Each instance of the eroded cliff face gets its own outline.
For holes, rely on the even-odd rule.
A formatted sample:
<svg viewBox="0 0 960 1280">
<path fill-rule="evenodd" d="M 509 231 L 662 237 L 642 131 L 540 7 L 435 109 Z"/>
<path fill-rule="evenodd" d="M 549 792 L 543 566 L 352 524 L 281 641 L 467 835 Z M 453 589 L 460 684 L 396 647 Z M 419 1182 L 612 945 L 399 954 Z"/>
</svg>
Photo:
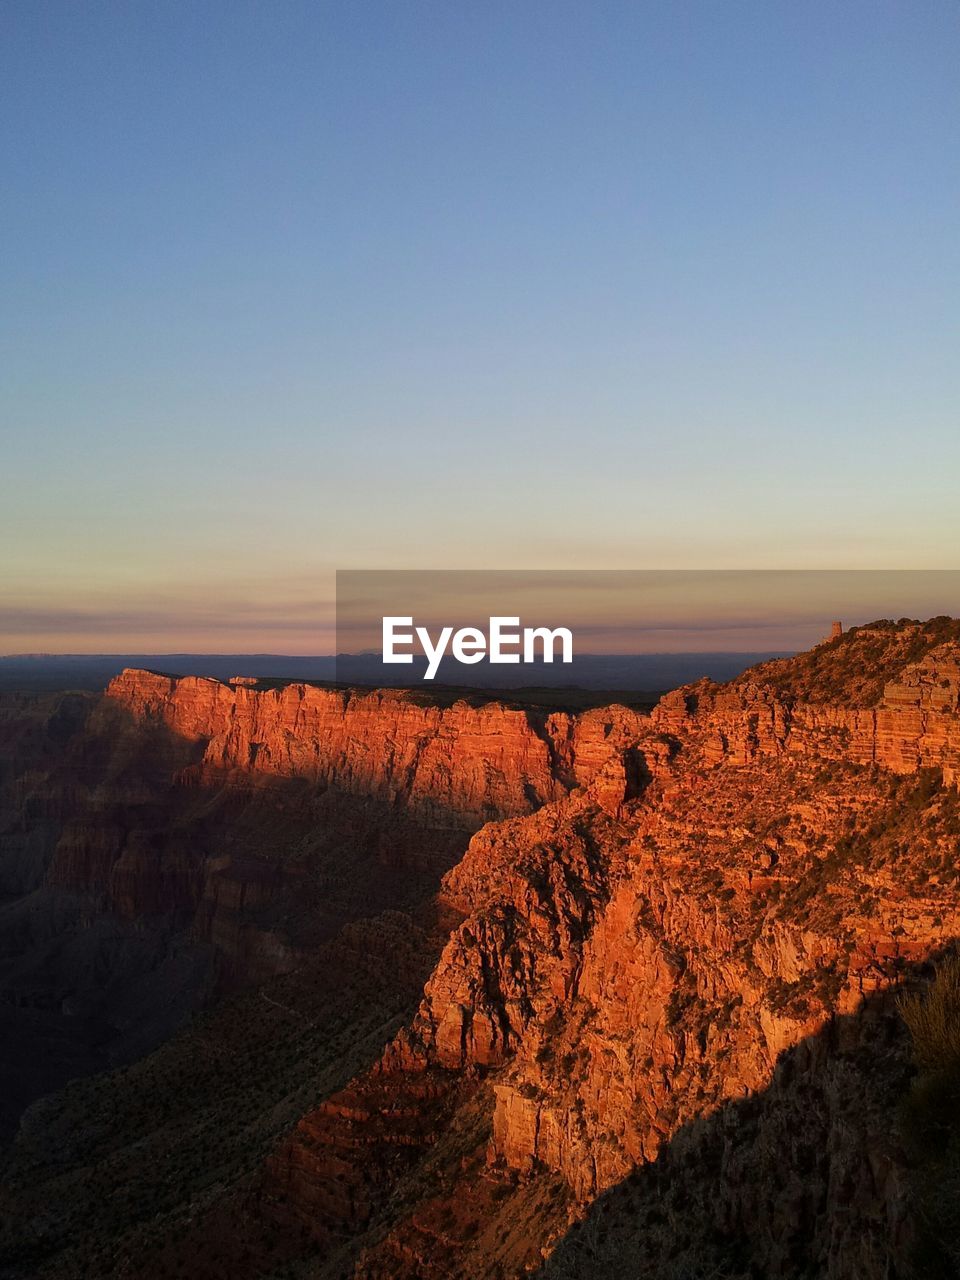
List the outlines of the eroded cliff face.
<svg viewBox="0 0 960 1280">
<path fill-rule="evenodd" d="M 111 684 L 72 747 L 74 790 L 60 802 L 60 833 L 34 874 L 34 884 L 97 896 L 99 906 L 127 920 L 166 915 L 192 926 L 193 934 L 242 967 L 245 926 L 273 936 L 264 946 L 289 964 L 299 944 L 296 918 L 283 936 L 282 903 L 345 893 L 361 907 L 365 889 L 374 896 L 389 883 L 402 900 L 404 878 L 421 884 L 440 875 L 486 818 L 532 811 L 596 774 L 613 750 L 612 736 L 623 740 L 633 733 L 637 718 L 622 710 L 615 725 L 592 716 L 537 715 L 499 705 L 434 707 L 397 692 L 360 694 L 296 685 L 264 690 L 195 678 L 177 679 L 127 670 Z"/>
<path fill-rule="evenodd" d="M 216 992 L 258 983 L 302 965 L 346 924 L 391 909 L 420 911 L 486 818 L 530 813 L 596 775 L 638 722 L 627 710 L 603 717 L 536 714 L 498 704 L 437 706 L 397 692 L 354 693 L 296 684 L 275 689 L 127 670 L 98 698 L 92 695 L 5 696 L 0 713 L 0 1014 L 16 1022 L 10 1040 L 31 1049 L 15 1061 L 8 1091 L 17 1104 L 73 1075 L 110 1066 L 157 1044 Z"/>
<path fill-rule="evenodd" d="M 110 684 L 105 697 L 141 724 L 160 723 L 185 742 L 202 744 L 202 752 L 192 771 L 197 778 L 218 777 L 222 772 L 299 778 L 386 803 L 445 824 L 473 829 L 487 819 L 529 812 L 590 781 L 616 748 L 634 736 L 641 717 L 620 707 L 613 711 L 542 715 L 492 702 L 476 707 L 463 700 L 445 708 L 399 690 L 343 691 L 298 684 L 263 690 L 198 678 L 174 678 L 127 670 Z"/>
<path fill-rule="evenodd" d="M 893 993 L 960 938 L 960 804 L 957 793 L 960 650 L 938 625 L 868 629 L 721 686 L 703 682 L 668 695 L 650 717 L 613 707 L 581 714 L 541 716 L 496 705 L 432 706 L 410 696 L 292 687 L 276 690 L 124 673 L 97 711 L 106 738 L 135 748 L 156 734 L 153 774 L 135 757 L 110 756 L 110 794 L 127 804 L 120 846 L 110 844 L 110 803 L 84 834 L 58 847 L 49 875 L 62 885 L 97 882 L 117 916 L 140 910 L 158 851 L 191 932 L 249 975 L 290 965 L 289 988 L 267 1011 L 298 1018 L 297 975 L 352 912 L 371 914 L 370 881 L 396 892 L 421 867 L 420 894 L 441 875 L 436 961 L 412 1015 L 370 1029 L 364 1070 L 327 1070 L 322 1091 L 263 1164 L 261 1174 L 172 1216 L 158 1245 L 155 1227 L 133 1226 L 110 1256 L 117 1274 L 250 1278 L 293 1265 L 298 1274 L 371 1280 L 511 1280 L 542 1267 L 558 1280 L 569 1275 L 907 1277 L 912 1216 L 897 1105 L 910 1069 Z M 184 807 L 159 848 L 148 838 L 155 786 L 170 787 Z M 837 696 L 852 671 L 854 697 Z"/>
<path fill-rule="evenodd" d="M 325 1237 L 335 1222 L 323 1188 L 344 1178 L 344 1162 L 369 1187 L 370 1150 L 354 1126 L 380 1133 L 372 1110 L 351 1113 L 350 1097 L 371 1096 L 386 1114 L 392 1089 L 415 1099 L 415 1082 L 444 1106 L 411 1104 L 405 1116 L 421 1143 L 442 1145 L 466 1093 L 486 1107 L 491 1129 L 463 1165 L 435 1174 L 433 1192 L 358 1259 L 357 1276 L 508 1276 L 531 1268 L 593 1200 L 643 1168 L 673 1168 L 710 1207 L 712 1227 L 729 1242 L 753 1241 L 743 1262 L 770 1275 L 904 1275 L 910 1235 L 903 1152 L 897 1138 L 894 1099 L 908 1066 L 888 991 L 960 937 L 959 810 L 956 787 L 959 673 L 957 646 L 946 644 L 899 674 L 876 709 L 793 701 L 747 679 L 722 689 L 705 683 L 670 694 L 585 787 L 527 817 L 489 824 L 474 836 L 461 863 L 444 878 L 442 896 L 465 915 L 444 949 L 413 1022 L 389 1046 L 374 1071 L 304 1121 L 271 1164 L 271 1177 L 306 1208 L 302 1220 Z M 642 1273 L 667 1275 L 669 1258 L 688 1266 L 690 1244 L 661 1226 Z M 539 1184 L 552 1186 L 536 1224 L 518 1234 L 510 1209 Z M 727 1172 L 708 1194 L 696 1179 L 697 1161 L 721 1143 Z M 790 1186 L 766 1187 L 751 1174 L 751 1162 L 771 1176 L 774 1149 Z M 375 1196 L 343 1219 L 358 1234 L 376 1220 Z M 734 1139 L 718 1118 L 728 1112 L 745 1119 Z M 880 1082 L 860 1079 L 869 1054 Z M 292 1174 L 309 1146 L 309 1173 Z M 396 1177 L 411 1187 L 410 1157 Z M 816 1110 L 804 1132 L 804 1096 Z"/>
<path fill-rule="evenodd" d="M 920 662 L 906 666 L 896 679 L 885 683 L 878 705 L 869 707 L 785 698 L 770 687 L 745 676 L 723 688 L 705 682 L 666 694 L 652 715 L 655 722 L 666 730 L 696 737 L 706 766 L 726 761 L 745 765 L 760 756 L 794 755 L 878 765 L 898 773 L 913 773 L 922 768 L 939 768 L 947 785 L 954 785 L 960 775 L 960 719 L 957 714 L 960 695 L 960 646 L 953 641 L 933 649 Z"/>
</svg>

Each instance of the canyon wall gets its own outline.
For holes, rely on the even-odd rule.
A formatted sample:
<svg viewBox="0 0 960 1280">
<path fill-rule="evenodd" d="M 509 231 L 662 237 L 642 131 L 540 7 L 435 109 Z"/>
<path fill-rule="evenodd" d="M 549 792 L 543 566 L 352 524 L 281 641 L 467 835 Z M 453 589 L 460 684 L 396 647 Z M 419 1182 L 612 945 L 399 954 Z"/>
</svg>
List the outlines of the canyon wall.
<svg viewBox="0 0 960 1280">
<path fill-rule="evenodd" d="M 787 699 L 768 686 L 756 682 L 749 674 L 724 687 L 705 682 L 667 693 L 653 712 L 653 721 L 668 732 L 701 733 L 705 763 L 747 763 L 761 755 L 793 754 L 878 765 L 899 773 L 911 773 L 921 768 L 938 768 L 951 786 L 960 776 L 960 669 L 955 642 L 933 649 L 921 662 L 907 666 L 894 681 L 886 682 L 878 706 L 866 707 Z"/>
<path fill-rule="evenodd" d="M 490 817 L 531 813 L 601 772 L 616 743 L 632 737 L 639 717 L 623 709 L 574 716 L 513 709 L 494 702 L 442 706 L 398 692 L 349 692 L 299 684 L 272 688 L 127 670 L 102 695 L 4 696 L 0 716 L 0 1016 L 11 1022 L 10 1037 L 23 1051 L 11 1059 L 10 1114 L 66 1075 L 103 1068 L 154 1045 L 217 992 L 259 983 L 304 964 L 346 924 L 392 909 L 422 912 L 475 829 Z"/>
<path fill-rule="evenodd" d="M 704 683 L 669 694 L 584 787 L 535 813 L 485 825 L 443 882 L 442 897 L 465 916 L 445 947 L 415 1017 L 386 1050 L 377 1067 L 304 1121 L 271 1162 L 268 1179 L 321 1238 L 336 1226 L 335 1187 L 364 1186 L 362 1205 L 342 1206 L 343 1225 L 360 1234 L 375 1217 L 370 1142 L 386 1141 L 391 1095 L 407 1098 L 400 1180 L 416 1148 L 444 1142 L 464 1095 L 486 1097 L 492 1131 L 458 1174 L 362 1254 L 355 1273 L 364 1277 L 506 1275 L 529 1269 L 591 1202 L 647 1166 L 683 1167 L 676 1153 L 715 1114 L 764 1098 L 753 1140 L 774 1143 L 794 1181 L 769 1196 L 751 1179 L 749 1142 L 724 1138 L 733 1175 L 713 1192 L 716 1229 L 738 1239 L 758 1235 L 749 1258 L 767 1274 L 882 1275 L 881 1258 L 906 1258 L 911 1232 L 905 1157 L 896 1132 L 895 1096 L 907 1075 L 907 1056 L 890 992 L 960 938 L 957 650 L 947 645 L 888 683 L 879 708 L 796 702 L 748 679 L 723 688 Z M 518 1240 L 510 1216 L 524 1190 L 560 1178 L 533 1243 Z M 816 1137 L 800 1127 L 804 1093 L 818 1100 Z M 883 1084 L 856 1082 L 864 1054 L 872 1055 Z M 824 1151 L 803 1169 L 818 1142 Z"/>
<path fill-rule="evenodd" d="M 209 1197 L 163 1239 L 163 1266 L 209 1277 L 257 1277 L 279 1255 L 318 1280 L 352 1274 L 364 1280 L 514 1280 L 543 1266 L 550 1277 L 577 1275 L 906 1277 L 916 1215 L 898 1109 L 911 1069 L 895 995 L 960 940 L 959 648 L 942 643 L 897 668 L 888 652 L 913 653 L 916 636 L 886 629 L 880 637 L 842 636 L 816 652 L 719 686 L 704 681 L 667 695 L 649 717 L 614 706 L 576 715 L 299 685 L 276 689 L 126 672 L 110 687 L 81 735 L 89 807 L 65 827 L 46 874 L 46 891 L 96 890 L 112 917 L 143 919 L 144 903 L 182 903 L 185 933 L 249 983 L 288 968 L 291 994 L 268 1007 L 296 1017 L 296 978 L 344 924 L 394 905 L 440 912 L 434 964 L 412 1016 L 384 1022 L 379 1045 L 304 1111 L 244 1192 Z M 888 646 L 877 670 L 856 675 L 872 701 L 837 697 L 838 677 L 879 644 Z M 141 1277 L 161 1276 L 130 1237 L 122 1255 Z"/>
<path fill-rule="evenodd" d="M 614 750 L 634 736 L 643 718 L 620 707 L 574 715 L 513 709 L 493 700 L 476 707 L 464 700 L 449 706 L 432 705 L 428 698 L 393 690 L 356 691 L 292 684 L 265 690 L 200 678 L 173 678 L 127 669 L 108 686 L 105 699 L 140 723 L 160 723 L 185 741 L 203 743 L 202 756 L 194 768 L 199 777 L 215 776 L 220 771 L 295 777 L 374 799 L 439 820 L 473 827 L 490 818 L 528 812 L 565 795 L 571 787 L 589 782 Z"/>
</svg>

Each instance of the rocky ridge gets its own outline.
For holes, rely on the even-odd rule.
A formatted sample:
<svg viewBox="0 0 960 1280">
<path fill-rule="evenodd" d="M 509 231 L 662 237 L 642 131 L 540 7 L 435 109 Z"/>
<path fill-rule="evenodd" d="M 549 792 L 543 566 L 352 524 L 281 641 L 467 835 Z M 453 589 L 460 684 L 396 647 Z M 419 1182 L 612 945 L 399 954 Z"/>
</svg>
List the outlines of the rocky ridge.
<svg viewBox="0 0 960 1280">
<path fill-rule="evenodd" d="M 26 1102 L 70 1077 L 129 1060 L 158 1044 L 217 992 L 267 980 L 304 964 L 347 923 L 390 909 L 420 909 L 486 817 L 532 812 L 598 770 L 610 751 L 596 716 L 544 715 L 499 705 L 439 707 L 396 693 L 354 693 L 294 684 L 275 689 L 127 670 L 103 694 L 2 695 L 0 706 L 0 1015 L 13 1046 L 5 1079 L 10 1125 Z M 621 738 L 632 731 L 632 713 L 622 712 Z"/>
<path fill-rule="evenodd" d="M 136 1253 L 136 1230 L 113 1250 L 116 1274 L 170 1275 L 189 1263 L 197 1277 L 273 1275 L 276 1239 L 289 1275 L 508 1279 L 543 1268 L 552 1275 L 908 1277 L 917 1214 L 897 1106 L 911 1067 L 893 996 L 960 938 L 960 711 L 960 646 L 934 624 L 875 624 L 720 687 L 704 681 L 667 695 L 649 717 L 615 707 L 581 714 L 540 716 L 504 707 L 432 706 L 392 693 L 355 694 L 296 685 L 278 691 L 125 672 L 102 709 L 178 742 L 177 787 L 246 797 L 277 785 L 286 805 L 301 787 L 369 818 L 371 805 L 391 832 L 407 819 L 462 836 L 463 857 L 449 861 L 437 902 L 454 922 L 414 1012 L 369 1066 L 324 1095 L 271 1153 L 256 1184 L 206 1203 L 162 1245 L 156 1267 Z M 836 695 L 849 671 L 859 671 L 848 699 Z M 261 909 L 276 899 L 276 884 L 266 884 Z"/>
<path fill-rule="evenodd" d="M 571 787 L 589 782 L 617 746 L 625 744 L 636 731 L 639 715 L 627 711 L 541 714 L 491 701 L 477 708 L 462 700 L 443 707 L 404 691 L 327 689 L 297 683 L 264 690 L 196 677 L 168 677 L 128 669 L 109 684 L 105 698 L 139 723 L 159 722 L 184 742 L 202 744 L 190 774 L 200 779 L 225 773 L 302 778 L 470 828 L 485 820 L 529 811 L 563 797 Z"/>
<path fill-rule="evenodd" d="M 415 1017 L 349 1095 L 411 1095 L 418 1072 L 432 1094 L 483 1087 L 490 1099 L 490 1133 L 464 1175 L 447 1169 L 440 1203 L 469 1205 L 485 1181 L 502 1187 L 497 1237 L 468 1214 L 459 1232 L 430 1227 L 429 1197 L 359 1258 L 357 1276 L 506 1276 L 530 1269 L 588 1203 L 659 1159 L 692 1127 L 745 1100 L 787 1092 L 781 1110 L 799 1109 L 781 1065 L 789 1054 L 794 1079 L 820 1071 L 826 1054 L 834 1074 L 878 1043 L 885 1047 L 889 1077 L 903 1079 L 907 1061 L 885 993 L 960 937 L 957 778 L 960 676 L 957 645 L 947 642 L 898 673 L 877 708 L 795 702 L 748 678 L 724 689 L 704 683 L 668 694 L 623 753 L 585 788 L 529 817 L 486 825 L 442 884 L 442 896 L 466 915 L 444 949 Z M 777 1199 L 780 1218 L 752 1248 L 749 1264 L 766 1274 L 872 1275 L 864 1260 L 906 1256 L 910 1233 L 905 1159 L 897 1153 L 889 1108 L 863 1117 L 853 1088 L 831 1100 L 822 1135 L 827 1155 Z M 307 1117 L 271 1165 L 272 1175 L 322 1237 L 335 1221 L 316 1196 L 332 1175 L 324 1152 L 343 1148 L 357 1118 L 334 1097 L 319 1117 Z M 715 1214 L 730 1241 L 747 1237 L 767 1210 L 744 1170 Z M 508 1224 L 513 1197 L 542 1179 L 559 1179 L 560 1189 L 525 1250 Z M 420 1143 L 442 1141 L 443 1111 L 419 1108 Z M 843 1178 L 843 1202 L 861 1206 L 850 1221 L 832 1216 L 830 1187 Z M 359 1231 L 374 1217 L 368 1201 L 344 1223 Z M 362 1170 L 367 1152 L 360 1142 L 347 1162 Z M 311 1147 L 309 1170 L 293 1170 L 306 1143 Z M 845 1129 L 858 1134 L 855 1152 L 841 1141 Z M 811 1217 L 826 1212 L 822 1230 L 809 1231 Z"/>
</svg>

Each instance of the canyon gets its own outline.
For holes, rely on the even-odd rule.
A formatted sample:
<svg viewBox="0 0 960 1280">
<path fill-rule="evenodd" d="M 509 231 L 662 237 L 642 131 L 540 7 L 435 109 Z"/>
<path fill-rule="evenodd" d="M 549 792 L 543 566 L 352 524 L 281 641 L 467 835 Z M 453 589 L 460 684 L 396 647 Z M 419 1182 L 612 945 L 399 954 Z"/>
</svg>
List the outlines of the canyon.
<svg viewBox="0 0 960 1280">
<path fill-rule="evenodd" d="M 923 986 L 960 937 L 960 623 L 939 619 L 857 627 L 798 657 L 767 662 L 722 685 L 705 680 L 666 693 L 652 709 L 614 705 L 573 711 L 407 693 L 123 672 L 102 695 L 7 696 L 0 711 L 0 980 L 12 1078 L 1 1206 L 0 1276 L 392 1277 L 747 1276 L 912 1277 L 924 1231 L 904 1105 L 916 1072 L 898 994 Z"/>
</svg>

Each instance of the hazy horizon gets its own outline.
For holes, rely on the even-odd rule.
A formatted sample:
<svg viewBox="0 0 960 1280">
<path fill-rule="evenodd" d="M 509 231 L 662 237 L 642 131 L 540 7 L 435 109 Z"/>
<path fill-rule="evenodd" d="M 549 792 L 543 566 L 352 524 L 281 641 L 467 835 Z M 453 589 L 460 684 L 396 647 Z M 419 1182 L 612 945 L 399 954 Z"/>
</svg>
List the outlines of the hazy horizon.
<svg viewBox="0 0 960 1280">
<path fill-rule="evenodd" d="M 170 7 L 95 0 L 79 5 L 10 0 L 0 10 L 0 74 L 3 84 L 0 333 L 7 369 L 0 398 L 4 440 L 0 493 L 0 650 L 312 648 L 333 631 L 333 570 L 529 564 L 545 568 L 950 567 L 957 541 L 960 243 L 957 236 L 960 25 L 954 4 L 716 4 L 336 5 L 201 2 Z"/>
<path fill-rule="evenodd" d="M 578 654 L 571 664 L 502 666 L 487 661 L 467 667 L 446 656 L 427 684 L 425 659 L 415 658 L 413 665 L 383 666 L 379 653 L 324 655 L 215 654 L 15 655 L 0 657 L 0 691 L 75 689 L 100 690 L 125 668 L 141 668 L 177 677 L 194 675 L 224 681 L 240 676 L 294 683 L 302 681 L 345 686 L 445 688 L 453 686 L 491 690 L 550 688 L 659 692 L 706 676 L 721 681 L 733 678 L 752 665 L 783 654 L 759 651 L 738 653 L 701 651 L 692 653 L 602 654 Z"/>
</svg>

